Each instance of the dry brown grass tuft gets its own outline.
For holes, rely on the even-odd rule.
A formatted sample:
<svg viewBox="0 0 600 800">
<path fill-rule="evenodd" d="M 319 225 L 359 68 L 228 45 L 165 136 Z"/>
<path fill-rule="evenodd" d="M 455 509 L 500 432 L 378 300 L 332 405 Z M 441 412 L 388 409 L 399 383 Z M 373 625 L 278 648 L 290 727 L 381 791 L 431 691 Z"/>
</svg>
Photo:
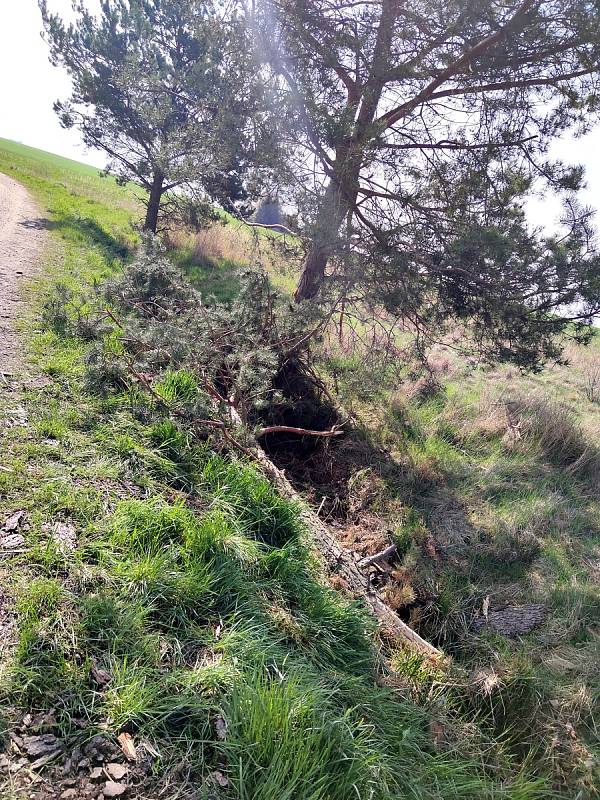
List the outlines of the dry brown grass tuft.
<svg viewBox="0 0 600 800">
<path fill-rule="evenodd" d="M 504 445 L 511 450 L 525 452 L 536 448 L 551 465 L 565 469 L 572 473 L 589 471 L 593 474 L 600 469 L 600 453 L 594 438 L 589 432 L 589 426 L 584 427 L 579 420 L 579 410 L 564 402 L 552 399 L 540 390 L 534 392 L 497 395 L 495 389 L 482 393 L 475 419 L 464 423 L 465 428 L 488 439 L 502 438 Z"/>
<path fill-rule="evenodd" d="M 584 371 L 583 380 L 583 392 L 587 400 L 591 403 L 600 404 L 600 358 L 596 361 L 591 363 L 588 368 Z"/>
<path fill-rule="evenodd" d="M 419 378 L 415 381 L 406 383 L 405 394 L 408 400 L 418 402 L 424 402 L 436 396 L 442 391 L 443 387 L 437 376 L 433 373 L 428 373 Z"/>
<path fill-rule="evenodd" d="M 167 239 L 168 247 L 189 252 L 193 261 L 199 264 L 217 265 L 230 264 L 236 267 L 245 267 L 259 265 L 268 271 L 274 279 L 275 283 L 289 289 L 290 281 L 289 273 L 296 263 L 299 245 L 286 236 L 266 234 L 261 230 L 245 226 L 238 222 L 230 222 L 226 224 L 216 223 L 197 232 L 193 233 L 180 229 L 169 233 Z"/>
<path fill-rule="evenodd" d="M 417 595 L 413 587 L 409 584 L 390 584 L 385 588 L 383 593 L 386 601 L 390 607 L 396 610 L 412 605 L 415 602 Z"/>
<path fill-rule="evenodd" d="M 548 460 L 553 465 L 575 472 L 598 468 L 599 464 L 598 450 L 588 439 L 569 408 L 563 403 L 555 402 L 544 396 L 535 395 L 531 396 L 515 396 L 504 401 L 507 424 L 506 442 L 513 447 L 527 447 L 533 444 L 538 447 Z"/>
<path fill-rule="evenodd" d="M 217 224 L 201 231 L 194 235 L 193 239 L 192 250 L 194 257 L 198 260 L 230 261 L 242 265 L 247 265 L 252 261 L 253 245 L 252 237 L 239 230 L 232 230 L 232 226 L 226 226 Z"/>
</svg>

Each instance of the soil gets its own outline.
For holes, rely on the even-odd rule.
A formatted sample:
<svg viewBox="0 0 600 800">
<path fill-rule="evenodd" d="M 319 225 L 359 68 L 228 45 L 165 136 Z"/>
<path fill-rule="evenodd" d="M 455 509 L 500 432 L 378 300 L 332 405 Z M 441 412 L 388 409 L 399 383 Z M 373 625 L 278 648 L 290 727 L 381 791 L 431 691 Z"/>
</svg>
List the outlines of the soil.
<svg viewBox="0 0 600 800">
<path fill-rule="evenodd" d="M 16 320 L 23 314 L 22 288 L 35 274 L 38 269 L 41 252 L 45 243 L 47 221 L 41 216 L 38 208 L 25 188 L 8 176 L 0 173 L 0 376 L 10 376 L 22 366 L 23 349 L 15 327 Z"/>
</svg>

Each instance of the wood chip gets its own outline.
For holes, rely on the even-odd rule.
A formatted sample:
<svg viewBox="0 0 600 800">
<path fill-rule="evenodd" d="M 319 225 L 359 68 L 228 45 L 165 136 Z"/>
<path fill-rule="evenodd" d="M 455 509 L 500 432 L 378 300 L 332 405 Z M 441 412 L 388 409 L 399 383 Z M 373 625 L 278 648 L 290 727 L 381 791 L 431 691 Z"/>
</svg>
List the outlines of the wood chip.
<svg viewBox="0 0 600 800">
<path fill-rule="evenodd" d="M 23 747 L 29 756 L 37 757 L 60 748 L 61 744 L 54 734 L 45 734 L 37 736 L 22 736 Z"/>
<path fill-rule="evenodd" d="M 109 798 L 118 797 L 124 794 L 127 790 L 127 785 L 122 783 L 111 781 L 107 781 L 104 786 L 102 790 L 104 796 Z"/>
<path fill-rule="evenodd" d="M 543 604 L 531 604 L 520 606 L 508 606 L 502 609 L 488 610 L 486 618 L 479 618 L 473 621 L 473 627 L 480 632 L 488 627 L 501 634 L 510 637 L 514 637 L 525 634 L 544 623 L 549 611 Z"/>
<path fill-rule="evenodd" d="M 139 745 L 146 750 L 148 754 L 154 758 L 160 758 L 160 753 L 151 743 L 146 740 L 142 740 Z"/>
<path fill-rule="evenodd" d="M 112 678 L 110 673 L 98 666 L 96 662 L 92 660 L 92 664 L 90 670 L 90 676 L 92 681 L 98 688 L 102 689 L 109 684 Z"/>
<path fill-rule="evenodd" d="M 62 747 L 58 747 L 54 750 L 53 750 L 38 758 L 30 764 L 30 768 L 33 770 L 39 769 L 57 757 L 62 753 Z"/>
<path fill-rule="evenodd" d="M 131 735 L 126 732 L 122 732 L 117 738 L 117 739 L 126 758 L 130 761 L 136 761 L 137 755 L 137 751 Z"/>
</svg>

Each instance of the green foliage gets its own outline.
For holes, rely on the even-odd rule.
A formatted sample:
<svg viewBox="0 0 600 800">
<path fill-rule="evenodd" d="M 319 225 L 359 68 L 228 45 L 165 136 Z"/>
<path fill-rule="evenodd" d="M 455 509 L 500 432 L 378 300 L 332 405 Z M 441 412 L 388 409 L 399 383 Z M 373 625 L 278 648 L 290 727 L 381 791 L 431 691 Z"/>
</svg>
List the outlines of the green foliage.
<svg viewBox="0 0 600 800">
<path fill-rule="evenodd" d="M 73 80 L 73 92 L 68 102 L 57 101 L 54 108 L 64 128 L 78 127 L 87 145 L 103 150 L 110 160 L 108 167 L 122 184 L 132 179 L 149 193 L 145 228 L 156 232 L 161 204 L 165 217 L 178 207 L 186 222 L 198 222 L 198 215 L 206 218 L 205 192 L 229 206 L 248 197 L 243 180 L 249 159 L 267 130 L 253 114 L 260 92 L 250 85 L 243 26 L 236 14 L 229 14 L 225 25 L 217 3 L 198 0 L 104 2 L 96 15 L 78 7 L 75 21 L 67 26 L 59 15 L 51 13 L 45 0 L 39 2 L 53 65 L 63 65 Z M 172 193 L 171 189 L 187 186 L 188 194 Z M 168 203 L 163 204 L 164 193 L 170 193 Z"/>
<path fill-rule="evenodd" d="M 437 591 L 435 570 L 447 561 L 424 558 L 423 545 L 453 529 L 457 506 L 472 514 L 469 542 L 449 547 L 453 570 L 469 578 L 460 582 L 444 574 L 440 606 L 446 614 L 478 606 L 488 587 L 510 579 L 508 567 L 498 558 L 491 573 L 488 546 L 498 532 L 517 531 L 532 525 L 542 546 L 531 571 L 554 610 L 549 632 L 559 627 L 560 645 L 553 652 L 542 635 L 512 644 L 490 636 L 458 643 L 449 635 L 449 647 L 469 666 L 502 665 L 515 647 L 534 655 L 506 668 L 503 685 L 489 702 L 473 695 L 472 705 L 458 702 L 472 685 L 448 686 L 454 676 L 408 659 L 393 660 L 399 675 L 375 674 L 370 628 L 361 610 L 320 582 L 298 515 L 251 466 L 192 443 L 185 418 L 165 415 L 165 403 L 184 411 L 194 403 L 202 383 L 195 368 L 168 365 L 151 377 L 156 397 L 138 383 L 103 397 L 83 392 L 81 358 L 90 349 L 75 333 L 34 332 L 33 348 L 42 366 L 57 376 L 52 382 L 19 392 L 18 400 L 30 414 L 31 426 L 13 425 L 15 392 L 1 412 L 5 472 L 0 472 L 0 505 L 7 514 L 25 507 L 30 527 L 25 531 L 27 554 L 6 557 L 1 578 L 9 615 L 15 607 L 17 639 L 5 650 L 1 690 L 9 726 L 19 707 L 52 708 L 68 747 L 99 731 L 117 732 L 120 725 L 161 750 L 145 790 L 152 796 L 171 792 L 213 794 L 216 769 L 230 781 L 224 795 L 278 798 L 293 789 L 298 798 L 311 791 L 297 774 L 304 764 L 325 797 L 344 796 L 352 779 L 356 798 L 389 797 L 539 800 L 552 795 L 544 780 L 525 776 L 557 764 L 556 752 L 537 748 L 533 765 L 526 754 L 527 733 L 513 722 L 522 704 L 544 747 L 555 733 L 562 745 L 582 742 L 565 735 L 567 719 L 576 727 L 578 694 L 571 678 L 552 675 L 540 686 L 540 669 L 555 670 L 549 656 L 556 652 L 577 663 L 576 677 L 594 690 L 595 654 L 592 627 L 598 613 L 597 594 L 579 558 L 594 558 L 595 502 L 584 472 L 556 468 L 536 447 L 524 453 L 501 444 L 503 432 L 478 431 L 474 413 L 463 414 L 465 403 L 480 397 L 471 385 L 460 395 L 450 387 L 444 401 L 404 402 L 403 418 L 413 431 L 410 454 L 378 500 L 382 514 L 389 496 L 406 489 L 414 506 L 398 534 L 407 559 L 401 566 L 425 576 L 417 591 Z M 111 184 L 28 154 L 7 155 L 0 149 L 0 163 L 15 162 L 16 172 L 51 210 L 66 251 L 48 269 L 79 296 L 118 267 L 103 234 L 128 243 L 126 193 Z M 57 520 L 69 520 L 76 528 L 76 551 L 59 554 L 47 525 Z M 571 775 L 574 764 L 591 786 L 584 758 L 569 752 L 570 770 L 555 776 L 563 797 L 575 796 Z M 112 681 L 101 691 L 90 678 L 92 665 L 108 671 Z M 445 490 L 454 503 L 436 508 L 428 490 Z M 97 228 L 67 222 L 75 213 L 98 222 Z M 552 718 L 559 688 L 562 692 L 561 724 Z M 580 717 L 592 731 L 595 710 L 591 704 Z M 438 719 L 449 734 L 441 744 L 433 728 Z M 388 445 L 404 456 L 406 448 L 386 432 Z M 100 199 L 88 208 L 86 193 Z M 264 712 L 274 729 L 260 724 Z M 506 531 L 492 522 L 505 518 Z M 174 770 L 184 761 L 189 773 Z M 401 689 L 382 688 L 388 680 Z"/>
<path fill-rule="evenodd" d="M 253 21 L 261 67 L 283 97 L 287 113 L 281 115 L 282 136 L 294 143 L 280 171 L 291 201 L 299 210 L 300 235 L 307 245 L 295 296 L 297 301 L 326 297 L 337 311 L 344 296 L 343 313 L 381 321 L 381 309 L 418 331 L 416 350 L 422 358 L 430 346 L 444 337 L 467 353 L 536 370 L 562 354 L 559 334 L 589 342 L 593 317 L 600 309 L 599 260 L 588 210 L 579 204 L 575 193 L 582 187 L 583 170 L 547 157 L 552 140 L 566 130 L 583 131 L 598 112 L 598 7 L 585 1 L 558 0 L 555 4 L 500 6 L 490 0 L 461 0 L 441 9 L 435 2 L 422 2 L 418 8 L 380 2 L 338 6 L 325 1 L 291 4 L 285 0 L 262 0 L 253 5 Z M 562 231 L 550 237 L 528 227 L 523 208 L 528 193 L 542 189 L 563 199 Z M 305 179 L 307 162 L 313 171 L 309 184 Z"/>
<path fill-rule="evenodd" d="M 332 718 L 323 711 L 327 704 L 322 692 L 313 686 L 304 686 L 292 677 L 280 682 L 271 680 L 264 674 L 248 675 L 236 686 L 228 702 L 226 711 L 230 734 L 223 748 L 229 763 L 240 767 L 232 770 L 232 780 L 240 800 L 271 800 L 275 798 L 304 798 L 314 800 L 335 797 L 341 800 L 362 796 L 368 791 L 375 760 L 375 754 L 359 752 L 366 749 L 366 731 L 355 730 L 353 735 L 350 720 Z"/>
<path fill-rule="evenodd" d="M 90 390 L 102 393 L 123 389 L 126 374 L 130 386 L 136 381 L 141 391 L 150 389 L 152 402 L 192 425 L 204 424 L 208 427 L 233 427 L 230 408 L 244 425 L 251 426 L 266 408 L 282 398 L 276 382 L 284 367 L 289 370 L 291 365 L 310 382 L 304 363 L 308 346 L 305 328 L 315 320 L 309 309 L 294 310 L 271 288 L 268 277 L 262 271 L 248 270 L 239 275 L 239 290 L 232 302 L 222 303 L 203 298 L 167 259 L 157 241 L 150 239 L 121 277 L 106 284 L 106 297 L 112 305 L 119 326 L 87 355 L 87 382 Z"/>
</svg>

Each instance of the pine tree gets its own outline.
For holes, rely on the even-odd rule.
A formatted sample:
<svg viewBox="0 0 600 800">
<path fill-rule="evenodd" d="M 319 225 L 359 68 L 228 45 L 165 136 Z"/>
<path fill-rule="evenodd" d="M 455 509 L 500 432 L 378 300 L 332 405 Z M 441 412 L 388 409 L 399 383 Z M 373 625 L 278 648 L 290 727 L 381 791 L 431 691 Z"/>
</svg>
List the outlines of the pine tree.
<svg viewBox="0 0 600 800">
<path fill-rule="evenodd" d="M 324 0 L 257 0 L 254 21 L 258 48 L 273 80 L 285 96 L 287 135 L 294 144 L 295 160 L 288 165 L 297 179 L 288 191 L 298 206 L 307 253 L 296 290 L 297 302 L 325 296 L 328 291 L 404 318 L 423 339 L 441 335 L 444 324 L 467 323 L 480 352 L 529 367 L 557 354 L 555 335 L 573 321 L 580 336 L 600 308 L 599 260 L 592 249 L 589 211 L 579 207 L 575 195 L 584 173 L 548 159 L 548 147 L 554 137 L 568 129 L 585 132 L 597 117 L 600 52 L 600 15 L 597 3 L 582 0 L 446 1 L 431 0 L 334 3 Z M 547 239 L 527 227 L 522 203 L 533 186 L 566 197 L 562 234 Z"/>
<path fill-rule="evenodd" d="M 166 193 L 177 199 L 179 187 L 201 189 L 225 203 L 245 197 L 240 173 L 249 163 L 241 154 L 252 149 L 247 121 L 255 99 L 244 82 L 250 71 L 244 66 L 244 47 L 239 43 L 245 29 L 233 13 L 225 20 L 218 5 L 210 0 L 103 0 L 99 16 L 94 16 L 82 3 L 76 3 L 76 23 L 66 26 L 58 15 L 50 13 L 45 0 L 40 1 L 45 33 L 49 42 L 52 64 L 64 66 L 74 82 L 71 99 L 54 104 L 63 126 L 79 128 L 87 145 L 104 151 L 110 159 L 109 168 L 122 181 L 134 180 L 148 192 L 145 229 L 156 232 L 161 205 Z"/>
</svg>

